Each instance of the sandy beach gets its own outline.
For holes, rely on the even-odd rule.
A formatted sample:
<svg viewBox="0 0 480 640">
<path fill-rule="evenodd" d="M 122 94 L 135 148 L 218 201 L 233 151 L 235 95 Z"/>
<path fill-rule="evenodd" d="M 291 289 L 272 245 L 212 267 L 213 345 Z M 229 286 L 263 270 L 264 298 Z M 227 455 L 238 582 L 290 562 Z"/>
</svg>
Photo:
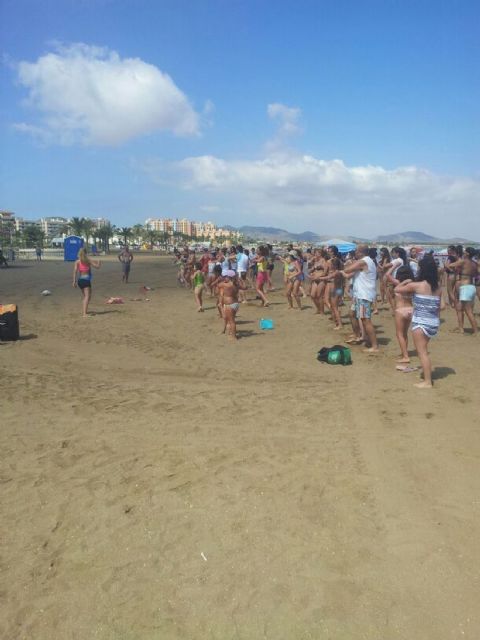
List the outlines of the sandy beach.
<svg viewBox="0 0 480 640">
<path fill-rule="evenodd" d="M 309 640 L 477 640 L 480 636 L 480 521 L 479 338 L 449 333 L 456 325 L 453 310 L 445 310 L 440 334 L 431 344 L 435 389 L 414 389 L 419 374 L 394 371 L 398 350 L 391 313 L 383 308 L 376 320 L 382 353 L 372 358 L 353 347 L 353 367 L 334 367 L 316 361 L 317 350 L 342 341 L 327 318 L 314 315 L 308 298 L 304 312 L 288 312 L 277 266 L 271 308 L 262 311 L 256 301 L 241 306 L 238 322 L 240 340 L 232 344 L 224 337 L 211 300 L 206 296 L 206 313 L 196 313 L 192 294 L 176 285 L 176 268 L 168 257 L 135 257 L 130 285 L 122 285 L 120 264 L 108 257 L 94 277 L 91 318 L 81 319 L 81 294 L 72 287 L 70 262 L 24 262 L 0 271 L 0 302 L 19 304 L 22 340 L 0 345 L 1 397 L 1 596 L 0 637 L 5 640 Z M 274 331 L 259 331 L 260 317 L 274 318 Z M 109 296 L 124 296 L 125 305 L 105 305 Z M 154 289 L 140 294 L 142 284 Z"/>
</svg>

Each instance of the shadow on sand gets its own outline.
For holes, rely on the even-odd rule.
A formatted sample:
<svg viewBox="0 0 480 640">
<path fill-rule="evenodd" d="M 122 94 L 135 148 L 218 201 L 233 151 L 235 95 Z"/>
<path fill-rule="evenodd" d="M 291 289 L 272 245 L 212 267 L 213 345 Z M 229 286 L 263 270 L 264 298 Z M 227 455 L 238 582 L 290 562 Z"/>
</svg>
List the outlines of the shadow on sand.
<svg viewBox="0 0 480 640">
<path fill-rule="evenodd" d="M 456 375 L 456 370 L 450 367 L 435 367 L 432 373 L 432 379 L 435 380 L 445 378 L 451 375 Z"/>
</svg>

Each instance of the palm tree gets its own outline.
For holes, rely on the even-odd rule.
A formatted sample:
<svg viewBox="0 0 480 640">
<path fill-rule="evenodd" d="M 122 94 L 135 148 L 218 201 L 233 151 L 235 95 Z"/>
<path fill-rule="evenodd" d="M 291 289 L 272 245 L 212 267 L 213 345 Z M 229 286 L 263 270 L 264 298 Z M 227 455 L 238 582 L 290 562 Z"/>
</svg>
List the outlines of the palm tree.
<svg viewBox="0 0 480 640">
<path fill-rule="evenodd" d="M 89 239 L 93 234 L 94 233 L 95 225 L 93 221 L 89 219 L 84 219 L 83 230 L 83 234 L 85 235 L 86 245 L 88 248 L 88 243 Z"/>
<path fill-rule="evenodd" d="M 127 239 L 131 237 L 132 235 L 132 229 L 129 227 L 121 227 L 123 228 L 119 229 L 119 233 L 123 238 L 125 246 L 127 243 Z"/>
<path fill-rule="evenodd" d="M 139 224 L 135 224 L 132 229 L 132 234 L 133 240 L 137 242 L 142 240 L 145 234 L 145 230 L 143 225 Z"/>
<path fill-rule="evenodd" d="M 145 233 L 145 238 L 150 244 L 150 250 L 153 250 L 153 247 L 156 242 L 160 239 L 160 235 L 158 231 L 154 230 L 155 229 L 148 228 Z"/>
<path fill-rule="evenodd" d="M 80 218 L 76 217 L 73 217 L 70 221 L 69 226 L 71 229 L 73 234 L 81 237 L 83 235 L 84 231 L 85 218 L 84 217 Z"/>
<path fill-rule="evenodd" d="M 115 231 L 115 227 L 109 223 L 100 227 L 97 232 L 97 237 L 101 240 L 105 253 L 109 253 L 109 242 L 110 238 L 114 235 Z"/>
<path fill-rule="evenodd" d="M 69 221 L 68 223 L 64 224 L 60 229 L 60 235 L 65 236 L 66 236 L 70 235 L 71 231 L 71 225 Z"/>
</svg>

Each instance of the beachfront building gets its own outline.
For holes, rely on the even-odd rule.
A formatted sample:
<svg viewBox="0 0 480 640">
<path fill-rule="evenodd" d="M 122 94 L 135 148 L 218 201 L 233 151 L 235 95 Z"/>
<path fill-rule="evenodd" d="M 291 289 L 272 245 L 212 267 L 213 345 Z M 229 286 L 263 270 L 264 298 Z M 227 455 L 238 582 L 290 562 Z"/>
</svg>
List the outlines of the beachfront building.
<svg viewBox="0 0 480 640">
<path fill-rule="evenodd" d="M 0 246 L 4 244 L 10 244 L 12 237 L 15 233 L 15 213 L 8 211 L 0 211 Z"/>
<path fill-rule="evenodd" d="M 202 222 L 192 221 L 185 218 L 180 219 L 160 218 L 148 218 L 145 222 L 145 227 L 150 230 L 154 230 L 162 233 L 166 233 L 172 236 L 179 234 L 192 238 L 201 238 L 212 241 L 225 239 L 234 237 L 238 239 L 241 233 L 217 227 L 213 222 Z"/>
<path fill-rule="evenodd" d="M 162 233 L 173 233 L 173 220 L 166 218 L 149 218 L 145 220 L 145 227 L 149 230 L 153 230 Z"/>
<path fill-rule="evenodd" d="M 91 220 L 95 229 L 100 229 L 109 225 L 110 225 L 110 220 L 109 220 L 105 218 L 102 217 L 98 218 L 92 218 Z"/>
<path fill-rule="evenodd" d="M 65 234 L 68 223 L 68 219 L 63 217 L 45 217 L 40 219 L 38 223 L 46 238 L 48 240 L 59 237 Z"/>
<path fill-rule="evenodd" d="M 15 217 L 15 231 L 20 234 L 23 233 L 28 226 L 40 226 L 39 221 L 26 219 L 22 217 Z"/>
</svg>

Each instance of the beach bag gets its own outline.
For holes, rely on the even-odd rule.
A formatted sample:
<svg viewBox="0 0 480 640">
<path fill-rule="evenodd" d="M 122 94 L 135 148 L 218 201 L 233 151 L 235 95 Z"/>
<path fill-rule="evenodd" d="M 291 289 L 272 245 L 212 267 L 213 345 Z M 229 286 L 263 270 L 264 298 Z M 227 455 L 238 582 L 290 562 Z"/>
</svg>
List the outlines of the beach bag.
<svg viewBox="0 0 480 640">
<path fill-rule="evenodd" d="M 7 305 L 0 305 L 0 341 L 14 341 L 18 340 L 20 336 L 19 331 L 19 327 L 18 310 L 17 306 L 13 304 Z"/>
<path fill-rule="evenodd" d="M 274 323 L 272 319 L 266 319 L 262 318 L 259 323 L 260 329 L 265 330 L 272 330 L 274 327 Z"/>
<path fill-rule="evenodd" d="M 353 361 L 352 362 L 351 352 L 349 348 L 341 345 L 334 345 L 332 348 L 324 347 L 320 349 L 317 355 L 317 360 L 331 364 L 351 365 Z"/>
</svg>

